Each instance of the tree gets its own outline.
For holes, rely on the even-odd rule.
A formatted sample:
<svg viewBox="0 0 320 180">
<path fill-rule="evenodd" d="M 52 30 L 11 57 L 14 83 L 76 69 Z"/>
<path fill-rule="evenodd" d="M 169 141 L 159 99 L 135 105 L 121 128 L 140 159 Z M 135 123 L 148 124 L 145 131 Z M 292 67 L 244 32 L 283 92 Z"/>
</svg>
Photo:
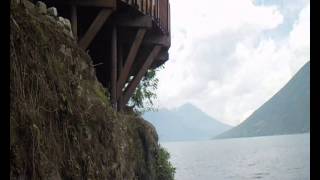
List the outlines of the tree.
<svg viewBox="0 0 320 180">
<path fill-rule="evenodd" d="M 163 65 L 155 69 L 150 69 L 148 70 L 136 89 L 129 101 L 129 106 L 133 106 L 134 110 L 142 113 L 147 111 L 151 111 L 155 110 L 154 105 L 154 101 L 157 97 L 157 95 L 155 92 L 157 89 L 159 80 L 156 75 L 159 70 L 163 69 Z"/>
</svg>

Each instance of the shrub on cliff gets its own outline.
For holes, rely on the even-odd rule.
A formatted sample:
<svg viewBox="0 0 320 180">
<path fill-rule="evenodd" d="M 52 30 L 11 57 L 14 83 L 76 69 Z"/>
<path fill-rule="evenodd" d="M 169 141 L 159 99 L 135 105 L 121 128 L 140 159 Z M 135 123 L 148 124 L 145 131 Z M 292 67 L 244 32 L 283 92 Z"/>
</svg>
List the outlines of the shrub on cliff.
<svg viewBox="0 0 320 180">
<path fill-rule="evenodd" d="M 158 156 L 157 157 L 157 173 L 158 179 L 173 180 L 174 180 L 175 169 L 172 165 L 169 160 L 170 156 L 170 154 L 162 147 L 160 147 Z"/>
</svg>

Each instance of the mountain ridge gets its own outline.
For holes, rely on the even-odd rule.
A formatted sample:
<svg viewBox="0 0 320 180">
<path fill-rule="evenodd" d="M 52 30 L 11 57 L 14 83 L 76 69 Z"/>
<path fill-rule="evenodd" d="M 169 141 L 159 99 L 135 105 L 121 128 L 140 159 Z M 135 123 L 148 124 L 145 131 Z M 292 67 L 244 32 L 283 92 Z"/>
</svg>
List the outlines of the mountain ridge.
<svg viewBox="0 0 320 180">
<path fill-rule="evenodd" d="M 310 131 L 310 68 L 310 62 L 307 62 L 279 91 L 249 116 L 247 119 L 237 126 L 213 138 L 227 138 L 246 137 L 259 136 L 285 134 L 302 133 Z"/>
<path fill-rule="evenodd" d="M 211 117 L 197 107 L 190 103 L 186 103 L 179 107 L 171 110 L 165 108 L 161 109 L 157 112 L 149 112 L 144 114 L 143 117 L 154 125 L 158 132 L 160 141 L 174 141 L 197 140 L 204 140 L 209 139 L 213 136 L 218 134 L 232 127 L 231 126 L 223 123 Z"/>
</svg>

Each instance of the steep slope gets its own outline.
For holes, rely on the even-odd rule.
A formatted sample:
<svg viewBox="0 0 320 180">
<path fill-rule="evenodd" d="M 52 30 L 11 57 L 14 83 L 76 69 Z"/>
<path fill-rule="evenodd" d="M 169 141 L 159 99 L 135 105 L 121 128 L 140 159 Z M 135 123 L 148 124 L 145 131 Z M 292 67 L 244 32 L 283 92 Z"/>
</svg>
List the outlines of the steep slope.
<svg viewBox="0 0 320 180">
<path fill-rule="evenodd" d="M 170 141 L 193 140 L 201 140 L 210 139 L 211 137 L 229 129 L 229 126 L 218 121 L 212 118 L 191 104 L 185 104 L 178 108 L 173 110 L 162 109 L 157 112 L 150 112 L 146 113 L 143 117 L 154 125 L 158 132 L 160 141 Z"/>
<path fill-rule="evenodd" d="M 64 32 L 65 28 L 57 22 L 57 18 L 41 13 L 32 3 L 22 0 L 23 4 L 15 4 L 21 1 L 11 1 L 10 28 L 11 32 L 10 37 L 10 179 L 46 179 L 50 180 L 71 179 L 83 179 L 154 180 L 173 179 L 172 171 L 169 167 L 167 159 L 168 155 L 159 145 L 156 131 L 152 125 L 133 113 L 121 114 L 114 111 L 111 107 L 105 91 L 101 84 L 97 81 L 90 57 L 82 50 L 78 46 L 68 34 Z"/>
<path fill-rule="evenodd" d="M 269 100 L 265 103 L 258 109 L 249 117 L 242 123 L 236 127 L 216 137 L 218 138 L 227 138 L 238 137 L 257 136 L 272 135 L 283 134 L 302 133 L 310 131 L 310 61 L 304 65 L 288 83 L 277 93 Z"/>
</svg>

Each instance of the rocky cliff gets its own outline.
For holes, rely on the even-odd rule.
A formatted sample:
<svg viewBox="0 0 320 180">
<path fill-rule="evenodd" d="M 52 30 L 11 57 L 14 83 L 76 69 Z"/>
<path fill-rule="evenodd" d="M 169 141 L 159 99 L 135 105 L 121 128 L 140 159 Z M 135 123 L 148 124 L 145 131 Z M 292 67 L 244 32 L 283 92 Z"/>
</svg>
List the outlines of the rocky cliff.
<svg viewBox="0 0 320 180">
<path fill-rule="evenodd" d="M 168 160 L 168 154 L 159 146 L 157 134 L 153 126 L 134 113 L 117 113 L 111 108 L 106 91 L 97 80 L 92 62 L 89 56 L 77 46 L 70 33 L 68 23 L 65 19 L 57 17 L 54 9 L 46 11 L 42 5 L 36 6 L 26 1 L 11 1 L 10 27 L 11 31 L 10 36 L 10 179 L 94 179 L 127 180 L 140 179 L 144 180 L 161 179 L 173 179 L 173 170 Z"/>
</svg>

